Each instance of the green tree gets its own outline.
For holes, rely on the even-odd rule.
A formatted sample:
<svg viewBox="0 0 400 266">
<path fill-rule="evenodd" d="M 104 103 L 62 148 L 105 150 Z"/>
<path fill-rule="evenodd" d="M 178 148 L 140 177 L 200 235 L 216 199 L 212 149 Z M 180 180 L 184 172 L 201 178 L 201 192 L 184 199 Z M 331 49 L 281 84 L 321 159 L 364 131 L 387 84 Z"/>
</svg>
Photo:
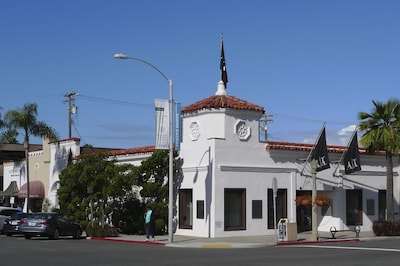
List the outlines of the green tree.
<svg viewBox="0 0 400 266">
<path fill-rule="evenodd" d="M 0 128 L 1 132 L 0 137 L 0 145 L 5 144 L 14 144 L 18 143 L 17 139 L 18 133 L 16 130 L 8 129 L 6 124 L 2 117 L 1 112 L 0 115 Z M 1 106 L 0 109 L 1 110 L 2 110 Z"/>
<path fill-rule="evenodd" d="M 380 151 L 385 151 L 386 159 L 386 170 L 387 174 L 386 197 L 387 219 L 389 221 L 394 221 L 394 211 L 393 188 L 393 163 L 392 158 L 400 149 L 400 136 L 399 132 L 400 126 L 400 100 L 393 98 L 388 100 L 388 102 L 384 103 L 377 101 L 372 101 L 374 106 L 371 113 L 359 112 L 358 117 L 361 120 L 359 124 L 359 129 L 365 132 L 360 140 L 361 145 L 371 152 Z"/>
<path fill-rule="evenodd" d="M 18 142 L 17 138 L 18 136 L 18 131 L 14 129 L 10 129 L 3 132 L 2 133 L 0 137 L 0 143 L 3 144 L 17 144 Z"/>
<path fill-rule="evenodd" d="M 70 162 L 66 168 L 61 172 L 60 179 L 60 187 L 58 190 L 58 195 L 60 206 L 60 212 L 83 223 L 87 218 L 93 212 L 95 218 L 99 217 L 101 213 L 101 209 L 98 203 L 102 201 L 106 203 L 103 211 L 106 216 L 111 217 L 112 223 L 119 231 L 130 234 L 139 233 L 144 230 L 144 211 L 147 204 L 150 204 L 158 219 L 159 230 L 162 230 L 168 217 L 168 181 L 166 177 L 168 176 L 168 151 L 156 150 L 151 156 L 142 162 L 140 166 L 135 166 L 127 164 L 119 165 L 105 153 L 90 154 L 82 155 L 76 162 Z"/>
<path fill-rule="evenodd" d="M 92 216 L 99 221 L 102 216 L 108 217 L 116 214 L 121 208 L 120 206 L 129 199 L 134 198 L 134 193 L 132 189 L 134 181 L 131 173 L 135 167 L 130 165 L 119 165 L 105 153 L 98 153 L 96 154 L 89 154 L 83 155 L 75 162 L 70 162 L 60 175 L 60 187 L 58 190 L 58 194 L 60 206 L 60 212 L 80 222 L 87 220 L 87 217 Z M 113 219 L 114 226 L 118 227 L 120 221 Z"/>
<path fill-rule="evenodd" d="M 142 162 L 138 172 L 137 181 L 136 185 L 142 187 L 140 193 L 144 205 L 150 205 L 155 213 L 156 215 L 156 219 L 161 220 L 166 224 L 168 220 L 168 187 L 169 161 L 168 150 L 155 150 L 151 156 Z M 177 168 L 177 162 L 175 159 L 174 164 L 175 173 Z M 176 157 L 177 153 L 174 153 L 174 158 Z M 159 230 L 162 228 L 155 228 Z"/>
<path fill-rule="evenodd" d="M 53 128 L 48 125 L 43 121 L 38 121 L 37 118 L 38 112 L 36 103 L 27 103 L 21 108 L 10 110 L 5 113 L 4 118 L 4 122 L 7 126 L 10 132 L 16 132 L 21 131 L 24 138 L 24 144 L 26 165 L 27 189 L 27 205 L 28 203 L 27 209 L 29 213 L 29 204 L 30 191 L 29 176 L 29 163 L 28 156 L 30 141 L 31 136 L 46 138 L 51 141 L 57 141 L 58 137 L 56 132 Z"/>
<path fill-rule="evenodd" d="M 0 130 L 3 130 L 1 131 L 0 140 L 0 145 L 5 144 L 14 144 L 18 143 L 17 136 L 18 138 L 18 131 L 15 129 L 8 128 L 5 121 L 1 119 L 1 112 L 0 115 Z M 0 106 L 0 110 L 2 109 Z"/>
</svg>

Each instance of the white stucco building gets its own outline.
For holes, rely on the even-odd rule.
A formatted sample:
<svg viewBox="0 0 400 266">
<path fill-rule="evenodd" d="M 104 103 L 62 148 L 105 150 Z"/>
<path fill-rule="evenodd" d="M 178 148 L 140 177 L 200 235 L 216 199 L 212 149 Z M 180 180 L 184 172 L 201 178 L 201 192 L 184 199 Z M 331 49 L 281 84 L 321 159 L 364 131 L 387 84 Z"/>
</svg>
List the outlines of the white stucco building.
<svg viewBox="0 0 400 266">
<path fill-rule="evenodd" d="M 311 230 L 311 206 L 296 206 L 295 199 L 297 195 L 310 194 L 312 189 L 312 179 L 310 173 L 310 166 L 300 159 L 307 158 L 314 145 L 290 143 L 266 142 L 259 142 L 259 121 L 264 113 L 263 107 L 227 95 L 223 82 L 220 82 L 215 95 L 182 108 L 182 139 L 180 156 L 183 160 L 182 172 L 184 177 L 178 181 L 177 218 L 176 234 L 206 237 L 240 236 L 249 235 L 271 235 L 275 233 L 274 226 L 273 183 L 275 178 L 277 185 L 277 220 L 283 217 L 296 224 L 299 231 Z M 372 231 L 372 221 L 385 218 L 386 192 L 386 172 L 384 155 L 366 155 L 365 151 L 360 149 L 361 154 L 362 171 L 343 176 L 343 166 L 331 163 L 331 167 L 317 174 L 317 193 L 329 196 L 332 200 L 332 206 L 318 207 L 318 231 L 328 231 L 332 225 L 339 229 L 348 229 L 358 224 L 362 230 Z M 398 158 L 394 156 L 394 171 L 395 209 L 398 210 L 399 189 L 398 174 Z M 347 147 L 329 147 L 329 156 L 332 162 L 338 161 Z"/>
</svg>

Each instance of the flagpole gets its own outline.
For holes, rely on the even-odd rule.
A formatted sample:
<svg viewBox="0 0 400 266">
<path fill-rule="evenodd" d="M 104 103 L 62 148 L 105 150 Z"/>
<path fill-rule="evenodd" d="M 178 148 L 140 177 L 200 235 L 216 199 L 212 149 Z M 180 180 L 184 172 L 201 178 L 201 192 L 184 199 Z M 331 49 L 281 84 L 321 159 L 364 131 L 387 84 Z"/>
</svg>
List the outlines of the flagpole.
<svg viewBox="0 0 400 266">
<path fill-rule="evenodd" d="M 344 156 L 348 150 L 350 146 L 355 135 L 356 133 L 357 135 L 357 126 L 353 133 L 349 141 L 345 150 L 342 154 L 334 171 L 333 170 L 333 175 L 336 176 L 338 175 L 335 174 L 340 165 L 341 164 L 344 157 Z M 338 176 L 340 176 L 339 174 Z"/>
<path fill-rule="evenodd" d="M 311 155 L 315 148 L 321 136 L 323 130 L 324 130 L 326 123 L 325 121 L 323 124 L 323 126 L 319 133 L 319 137 L 316 140 L 313 146 L 313 147 L 309 153 L 309 154 L 306 160 L 302 170 L 301 169 L 300 175 L 303 176 L 304 171 L 307 164 L 311 156 Z"/>
<path fill-rule="evenodd" d="M 226 67 L 226 63 L 224 51 L 223 36 L 221 32 L 221 48 L 220 65 L 221 77 L 221 81 L 223 81 L 226 90 L 227 87 L 228 79 L 228 77 Z"/>
</svg>

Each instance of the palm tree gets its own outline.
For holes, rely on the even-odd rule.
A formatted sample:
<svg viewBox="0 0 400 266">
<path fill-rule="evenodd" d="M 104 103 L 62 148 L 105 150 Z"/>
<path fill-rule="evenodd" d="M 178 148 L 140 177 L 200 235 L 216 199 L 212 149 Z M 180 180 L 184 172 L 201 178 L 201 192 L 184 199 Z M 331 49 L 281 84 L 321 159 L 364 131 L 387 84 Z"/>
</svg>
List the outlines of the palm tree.
<svg viewBox="0 0 400 266">
<path fill-rule="evenodd" d="M 359 112 L 358 117 L 361 121 L 359 125 L 359 129 L 365 132 L 360 140 L 361 145 L 371 152 L 378 151 L 385 151 L 386 159 L 387 184 L 386 187 L 386 203 L 387 215 L 386 219 L 389 221 L 394 221 L 394 211 L 393 188 L 393 165 L 392 158 L 400 149 L 400 100 L 391 97 L 386 104 L 378 101 L 372 101 L 374 106 L 372 110 L 371 114 L 364 112 Z"/>
<path fill-rule="evenodd" d="M 29 213 L 29 199 L 30 195 L 29 174 L 29 162 L 28 158 L 29 146 L 29 142 L 30 136 L 44 137 L 51 141 L 56 141 L 58 138 L 57 133 L 49 126 L 45 122 L 37 120 L 38 111 L 37 110 L 37 103 L 26 103 L 21 110 L 21 108 L 16 109 L 7 111 L 4 116 L 4 121 L 7 126 L 9 130 L 13 130 L 17 131 L 21 130 L 24 137 L 24 145 L 26 165 L 27 189 L 27 210 Z"/>
<path fill-rule="evenodd" d="M 1 112 L 0 115 L 0 130 L 2 130 L 0 136 L 0 146 L 4 144 L 17 144 L 18 142 L 17 138 L 18 134 L 17 130 L 9 128 L 7 126 L 4 120 L 2 119 L 1 118 Z M 1 110 L 4 108 L 0 107 L 0 111 Z"/>
</svg>

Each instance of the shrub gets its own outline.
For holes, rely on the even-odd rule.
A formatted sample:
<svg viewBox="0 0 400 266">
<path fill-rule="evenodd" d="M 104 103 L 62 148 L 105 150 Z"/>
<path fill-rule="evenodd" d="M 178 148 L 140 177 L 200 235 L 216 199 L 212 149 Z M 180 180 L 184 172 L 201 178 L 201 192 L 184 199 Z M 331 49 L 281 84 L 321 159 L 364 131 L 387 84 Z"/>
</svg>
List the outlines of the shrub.
<svg viewBox="0 0 400 266">
<path fill-rule="evenodd" d="M 373 224 L 373 231 L 376 236 L 400 236 L 400 222 L 380 221 L 375 221 Z"/>
<path fill-rule="evenodd" d="M 112 218 L 113 226 L 117 228 L 121 233 L 126 234 L 141 234 L 144 230 L 144 219 L 143 215 L 145 208 L 139 200 L 130 195 L 130 196 L 125 198 L 124 201 L 116 202 L 115 201 L 112 205 L 113 210 L 112 214 Z"/>
<path fill-rule="evenodd" d="M 118 236 L 118 231 L 115 227 L 108 225 L 101 226 L 103 225 L 89 223 L 86 227 L 86 232 L 87 236 L 96 237 L 114 237 Z"/>
<path fill-rule="evenodd" d="M 165 234 L 165 221 L 162 219 L 157 219 L 155 222 L 155 234 L 159 235 L 164 234 Z"/>
</svg>

